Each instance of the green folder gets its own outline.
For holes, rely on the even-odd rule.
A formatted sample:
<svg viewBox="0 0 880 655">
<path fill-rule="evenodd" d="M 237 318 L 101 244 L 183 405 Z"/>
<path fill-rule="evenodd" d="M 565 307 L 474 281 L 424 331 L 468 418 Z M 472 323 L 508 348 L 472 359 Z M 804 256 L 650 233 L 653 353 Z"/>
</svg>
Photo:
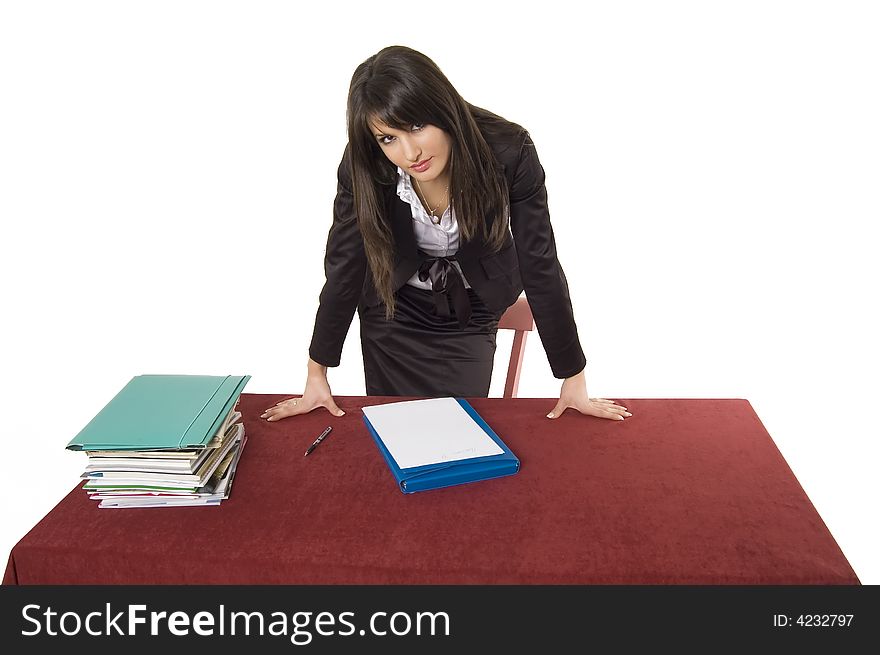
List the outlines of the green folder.
<svg viewBox="0 0 880 655">
<path fill-rule="evenodd" d="M 133 378 L 67 445 L 67 449 L 80 451 L 121 450 L 195 449 L 205 447 L 222 425 L 226 417 L 235 405 L 250 376 L 148 375 L 141 375 Z"/>
</svg>

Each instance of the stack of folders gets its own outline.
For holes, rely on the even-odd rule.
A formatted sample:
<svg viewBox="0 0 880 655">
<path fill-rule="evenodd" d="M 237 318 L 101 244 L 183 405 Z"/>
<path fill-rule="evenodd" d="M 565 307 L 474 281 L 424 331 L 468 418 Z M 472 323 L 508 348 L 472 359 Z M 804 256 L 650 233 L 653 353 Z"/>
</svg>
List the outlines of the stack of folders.
<svg viewBox="0 0 880 655">
<path fill-rule="evenodd" d="M 90 461 L 81 477 L 86 479 L 83 487 L 100 508 L 167 507 L 216 505 L 229 497 L 235 472 L 246 442 L 241 415 L 236 409 L 240 393 L 251 376 L 141 375 L 133 378 L 90 422 L 68 445 L 68 449 L 86 452 Z"/>
<path fill-rule="evenodd" d="M 410 401 L 404 401 L 363 407 L 364 421 L 402 492 L 410 493 L 452 486 L 515 474 L 520 470 L 520 460 L 465 399 L 448 397 Z"/>
</svg>

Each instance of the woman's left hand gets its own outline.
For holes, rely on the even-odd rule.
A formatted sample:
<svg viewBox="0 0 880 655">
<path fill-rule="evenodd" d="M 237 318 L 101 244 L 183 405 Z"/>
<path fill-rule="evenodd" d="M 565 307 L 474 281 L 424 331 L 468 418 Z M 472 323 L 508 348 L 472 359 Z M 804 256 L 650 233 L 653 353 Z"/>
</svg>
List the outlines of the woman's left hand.
<svg viewBox="0 0 880 655">
<path fill-rule="evenodd" d="M 559 401 L 547 417 L 553 419 L 558 418 L 569 406 L 583 414 L 614 420 L 622 420 L 626 417 L 631 416 L 626 407 L 617 404 L 613 401 L 599 398 L 588 398 L 584 370 L 576 375 L 565 379 L 561 388 Z"/>
</svg>

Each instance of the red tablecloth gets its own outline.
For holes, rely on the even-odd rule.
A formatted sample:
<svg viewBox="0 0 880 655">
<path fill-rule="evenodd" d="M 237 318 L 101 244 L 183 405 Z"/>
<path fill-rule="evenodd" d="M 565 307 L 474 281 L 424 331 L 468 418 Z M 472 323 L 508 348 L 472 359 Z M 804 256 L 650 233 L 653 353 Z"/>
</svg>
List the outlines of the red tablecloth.
<svg viewBox="0 0 880 655">
<path fill-rule="evenodd" d="M 476 583 L 569 584 L 859 584 L 858 578 L 748 402 L 740 399 L 619 399 L 634 416 L 620 422 L 579 415 L 570 410 L 557 420 L 544 418 L 554 399 L 470 399 L 473 406 L 521 460 L 521 472 L 509 477 L 407 495 L 401 493 L 362 421 L 361 406 L 400 398 L 337 397 L 347 415 L 336 419 L 323 410 L 269 424 L 258 418 L 263 409 L 288 396 L 243 394 L 240 405 L 248 438 L 229 500 L 216 507 L 152 509 L 99 509 L 78 485 L 12 549 L 4 578 L 5 584 L 465 584 Z M 329 424 L 334 432 L 306 459 L 305 447 Z"/>
</svg>

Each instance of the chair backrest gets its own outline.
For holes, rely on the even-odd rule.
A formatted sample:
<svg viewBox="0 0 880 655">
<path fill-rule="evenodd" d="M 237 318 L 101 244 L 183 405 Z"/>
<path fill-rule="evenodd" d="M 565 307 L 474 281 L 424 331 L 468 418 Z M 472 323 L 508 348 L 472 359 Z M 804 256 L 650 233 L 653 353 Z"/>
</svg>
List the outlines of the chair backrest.
<svg viewBox="0 0 880 655">
<path fill-rule="evenodd" d="M 498 324 L 498 329 L 514 329 L 514 335 L 503 398 L 517 398 L 518 384 L 524 355 L 527 333 L 535 328 L 533 316 L 529 305 L 525 297 L 520 297 L 514 304 L 509 307 L 501 317 Z"/>
</svg>

